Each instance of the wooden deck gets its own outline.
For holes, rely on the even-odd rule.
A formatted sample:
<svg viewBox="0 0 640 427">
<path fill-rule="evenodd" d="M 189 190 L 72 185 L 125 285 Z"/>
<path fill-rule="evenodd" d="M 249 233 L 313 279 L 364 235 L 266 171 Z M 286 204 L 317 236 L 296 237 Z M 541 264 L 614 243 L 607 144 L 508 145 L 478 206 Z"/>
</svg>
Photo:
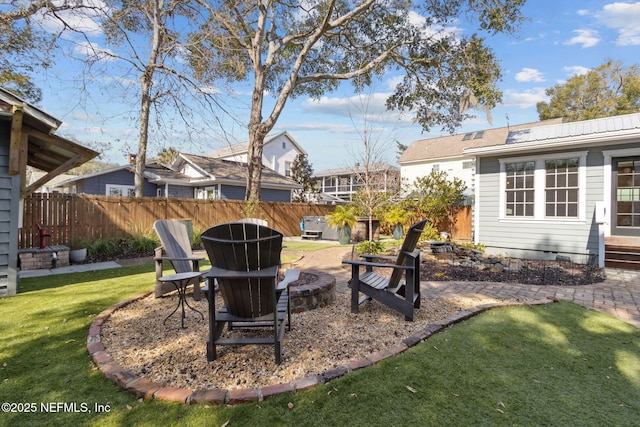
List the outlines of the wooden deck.
<svg viewBox="0 0 640 427">
<path fill-rule="evenodd" d="M 636 270 L 640 270 L 640 237 L 615 236 L 605 237 L 605 267 Z"/>
</svg>

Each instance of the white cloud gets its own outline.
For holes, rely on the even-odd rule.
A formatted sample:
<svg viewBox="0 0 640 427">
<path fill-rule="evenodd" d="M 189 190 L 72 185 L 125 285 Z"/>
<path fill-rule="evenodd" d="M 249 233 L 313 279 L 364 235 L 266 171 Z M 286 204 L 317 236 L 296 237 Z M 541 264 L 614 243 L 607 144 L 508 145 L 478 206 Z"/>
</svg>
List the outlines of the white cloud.
<svg viewBox="0 0 640 427">
<path fill-rule="evenodd" d="M 523 68 L 522 71 L 518 72 L 515 76 L 516 81 L 521 82 L 540 82 L 544 81 L 543 74 L 539 70 L 531 68 Z"/>
<path fill-rule="evenodd" d="M 350 97 L 342 98 L 334 97 L 332 98 L 324 96 L 317 100 L 312 99 L 308 99 L 303 102 L 302 106 L 305 111 L 344 117 L 355 116 L 361 116 L 362 114 L 377 115 L 386 112 L 385 101 L 391 95 L 388 93 L 376 93 L 368 95 L 355 95 Z"/>
<path fill-rule="evenodd" d="M 589 68 L 582 66 L 566 66 L 562 69 L 567 73 L 568 77 L 571 77 L 588 73 L 590 70 Z"/>
<path fill-rule="evenodd" d="M 585 16 L 589 14 L 589 11 L 585 9 L 581 9 L 576 12 L 579 16 Z"/>
<path fill-rule="evenodd" d="M 346 124 L 323 122 L 305 122 L 301 123 L 289 123 L 285 125 L 284 124 L 278 125 L 288 131 L 301 131 L 326 132 L 338 134 L 348 134 L 355 133 L 355 127 L 351 124 Z"/>
<path fill-rule="evenodd" d="M 504 99 L 502 105 L 505 107 L 511 107 L 523 109 L 533 107 L 535 107 L 538 102 L 548 102 L 548 97 L 545 93 L 545 88 L 536 88 L 522 92 L 518 92 L 511 90 L 506 90 L 504 93 Z"/>
<path fill-rule="evenodd" d="M 545 39 L 547 35 L 546 33 L 539 33 L 538 35 L 534 36 L 530 36 L 523 39 L 524 42 L 532 42 Z"/>
<path fill-rule="evenodd" d="M 399 76 L 392 77 L 385 81 L 385 84 L 388 90 L 395 90 L 398 84 L 402 82 L 403 78 L 404 77 L 399 75 Z"/>
<path fill-rule="evenodd" d="M 600 39 L 597 31 L 586 29 L 580 29 L 572 31 L 577 35 L 564 43 L 570 45 L 582 45 L 583 48 L 593 47 L 599 43 Z"/>
<path fill-rule="evenodd" d="M 618 32 L 617 44 L 623 46 L 636 45 L 640 45 L 640 27 L 638 23 L 640 20 L 640 2 L 632 3 L 625 3 L 618 2 L 605 5 L 601 11 L 597 15 L 600 20 L 607 26 Z"/>
<path fill-rule="evenodd" d="M 113 51 L 99 47 L 97 44 L 91 42 L 83 41 L 75 44 L 74 51 L 75 54 L 80 56 L 87 57 L 92 60 L 103 61 L 107 61 L 116 60 L 115 55 Z"/>
<path fill-rule="evenodd" d="M 76 31 L 80 31 L 92 36 L 97 36 L 103 34 L 102 28 L 100 22 L 100 13 L 98 9 L 107 10 L 106 4 L 100 0 L 84 0 L 83 3 L 88 6 L 92 7 L 92 9 L 78 9 L 56 12 L 57 17 L 47 13 L 36 15 L 35 19 L 44 29 L 52 33 L 57 33 L 65 29 L 65 24 Z M 53 3 L 62 3 L 62 1 L 58 0 Z M 63 20 L 64 24 L 60 21 Z"/>
</svg>

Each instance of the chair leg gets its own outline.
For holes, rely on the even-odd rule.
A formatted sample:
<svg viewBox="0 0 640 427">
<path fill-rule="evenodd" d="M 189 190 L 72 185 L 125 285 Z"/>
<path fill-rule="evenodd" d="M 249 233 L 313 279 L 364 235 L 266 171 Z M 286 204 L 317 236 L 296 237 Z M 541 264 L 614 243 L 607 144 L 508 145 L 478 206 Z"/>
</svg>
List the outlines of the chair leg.
<svg viewBox="0 0 640 427">
<path fill-rule="evenodd" d="M 212 361 L 216 359 L 217 357 L 215 345 L 215 343 L 210 340 L 208 341 L 207 342 L 207 361 Z"/>
<path fill-rule="evenodd" d="M 351 312 L 355 314 L 359 312 L 359 287 L 360 283 L 359 278 L 359 266 L 355 265 L 352 265 L 351 291 Z"/>
</svg>

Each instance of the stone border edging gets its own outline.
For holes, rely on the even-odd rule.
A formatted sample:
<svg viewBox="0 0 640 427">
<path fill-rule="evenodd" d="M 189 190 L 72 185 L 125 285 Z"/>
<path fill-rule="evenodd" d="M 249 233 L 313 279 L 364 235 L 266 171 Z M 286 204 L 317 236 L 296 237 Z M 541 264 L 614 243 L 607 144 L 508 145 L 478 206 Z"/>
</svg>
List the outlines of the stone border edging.
<svg viewBox="0 0 640 427">
<path fill-rule="evenodd" d="M 123 389 L 135 394 L 138 398 L 176 401 L 184 404 L 201 403 L 209 403 L 215 405 L 227 404 L 232 405 L 261 401 L 273 395 L 306 390 L 343 376 L 350 372 L 370 366 L 401 353 L 427 339 L 432 335 L 455 324 L 493 308 L 516 306 L 529 306 L 542 305 L 559 301 L 554 297 L 549 297 L 545 300 L 520 303 L 490 303 L 459 312 L 442 321 L 430 325 L 403 340 L 395 346 L 372 353 L 365 357 L 352 361 L 347 364 L 319 374 L 309 376 L 284 384 L 275 384 L 256 389 L 236 389 L 228 390 L 220 389 L 194 390 L 164 385 L 139 377 L 125 369 L 111 357 L 101 340 L 101 330 L 104 323 L 116 310 L 154 293 L 150 291 L 124 300 L 113 305 L 102 312 L 95 318 L 90 327 L 87 338 L 87 349 L 94 362 L 103 373 Z"/>
</svg>

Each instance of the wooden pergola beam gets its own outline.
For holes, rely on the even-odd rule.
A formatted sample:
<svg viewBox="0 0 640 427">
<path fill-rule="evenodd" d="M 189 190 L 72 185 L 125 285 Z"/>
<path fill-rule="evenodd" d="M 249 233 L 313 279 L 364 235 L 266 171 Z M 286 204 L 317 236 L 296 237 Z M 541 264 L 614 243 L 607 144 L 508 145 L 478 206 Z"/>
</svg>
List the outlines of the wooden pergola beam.
<svg viewBox="0 0 640 427">
<path fill-rule="evenodd" d="M 45 183 L 51 180 L 57 176 L 82 163 L 81 161 L 82 157 L 79 153 L 72 158 L 66 162 L 42 177 L 28 187 L 21 191 L 21 198 L 25 198 L 31 194 L 41 186 Z"/>
<path fill-rule="evenodd" d="M 23 108 L 20 106 L 13 106 L 11 126 L 10 142 L 9 165 L 8 171 L 9 175 L 19 175 L 23 169 L 26 173 L 26 151 L 28 142 L 28 138 L 23 138 L 22 130 L 23 122 Z"/>
</svg>

